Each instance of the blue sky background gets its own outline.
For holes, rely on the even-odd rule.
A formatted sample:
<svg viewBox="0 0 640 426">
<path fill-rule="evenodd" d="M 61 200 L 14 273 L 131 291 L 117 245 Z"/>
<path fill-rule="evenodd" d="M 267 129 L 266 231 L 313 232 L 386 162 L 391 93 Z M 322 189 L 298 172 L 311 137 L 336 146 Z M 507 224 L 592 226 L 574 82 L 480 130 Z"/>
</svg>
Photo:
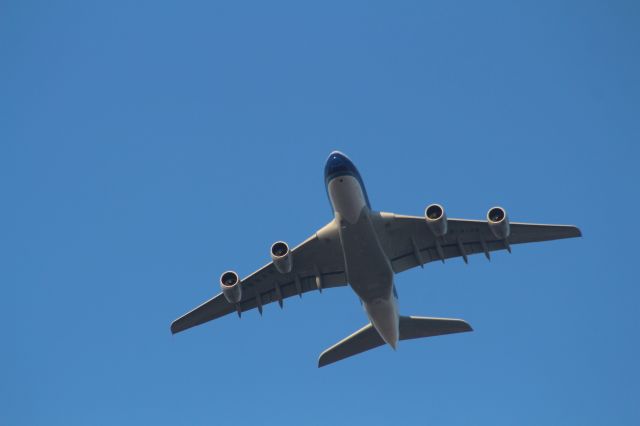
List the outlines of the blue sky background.
<svg viewBox="0 0 640 426">
<path fill-rule="evenodd" d="M 636 1 L 514 2 L 160 2 L 156 1 L 42 2 L 0 1 L 0 183 L 2 190 L 0 253 L 0 318 L 5 327 L 0 353 L 0 424 L 13 425 L 339 424 L 558 425 L 640 425 L 640 283 L 637 277 L 640 108 L 640 6 Z M 169 322 L 216 293 L 219 273 L 231 267 L 244 276 L 267 262 L 269 245 L 278 238 L 297 244 L 332 218 L 322 181 L 324 161 L 332 149 L 343 149 L 359 167 L 375 209 L 420 215 L 429 202 L 443 203 L 450 217 L 481 218 L 493 204 L 505 205 L 513 221 L 577 224 L 585 238 L 514 247 L 513 254 L 495 253 L 491 262 L 474 255 L 466 267 L 460 258 L 396 276 L 402 314 L 460 317 L 474 325 L 472 333 L 402 343 L 396 353 L 386 347 L 317 370 L 318 353 L 365 324 L 366 316 L 348 288 L 286 300 L 284 310 L 269 304 L 262 319 L 256 312 L 225 318 L 172 337 Z"/>
</svg>

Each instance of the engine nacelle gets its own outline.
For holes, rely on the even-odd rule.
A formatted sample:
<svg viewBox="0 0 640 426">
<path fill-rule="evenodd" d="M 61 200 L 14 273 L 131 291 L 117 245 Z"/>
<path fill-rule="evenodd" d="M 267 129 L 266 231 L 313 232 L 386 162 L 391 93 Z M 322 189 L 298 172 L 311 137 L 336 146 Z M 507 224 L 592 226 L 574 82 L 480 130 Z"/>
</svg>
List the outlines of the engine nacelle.
<svg viewBox="0 0 640 426">
<path fill-rule="evenodd" d="M 487 219 L 489 227 L 494 236 L 499 239 L 507 239 L 510 234 L 510 226 L 508 217 L 505 210 L 500 207 L 493 207 L 488 211 L 487 215 Z"/>
<path fill-rule="evenodd" d="M 444 210 L 442 206 L 438 204 L 430 204 L 425 210 L 425 219 L 428 226 L 435 236 L 438 237 L 442 236 L 446 234 L 448 229 L 447 224 L 447 218 Z"/>
<path fill-rule="evenodd" d="M 293 264 L 292 263 L 291 250 L 290 252 L 289 247 L 284 241 L 278 241 L 272 245 L 270 251 L 271 255 L 274 265 L 279 272 L 284 274 L 291 272 Z"/>
<path fill-rule="evenodd" d="M 226 271 L 221 275 L 220 280 L 220 285 L 223 293 L 228 302 L 233 304 L 241 302 L 242 296 L 241 281 L 238 276 L 236 272 L 232 271 Z"/>
</svg>

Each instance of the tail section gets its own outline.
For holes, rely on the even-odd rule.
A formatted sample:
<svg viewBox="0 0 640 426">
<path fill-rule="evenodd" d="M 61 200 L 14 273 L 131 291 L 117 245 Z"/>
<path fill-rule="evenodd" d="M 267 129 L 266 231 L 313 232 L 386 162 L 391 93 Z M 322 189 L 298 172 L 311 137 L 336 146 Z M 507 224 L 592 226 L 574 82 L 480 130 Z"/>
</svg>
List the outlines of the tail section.
<svg viewBox="0 0 640 426">
<path fill-rule="evenodd" d="M 407 317 L 401 316 L 399 322 L 400 340 L 405 340 L 471 331 L 471 326 L 463 320 L 457 319 L 418 317 L 411 316 Z M 368 324 L 351 335 L 326 350 L 319 356 L 318 366 L 321 367 L 386 344 L 372 325 Z"/>
</svg>

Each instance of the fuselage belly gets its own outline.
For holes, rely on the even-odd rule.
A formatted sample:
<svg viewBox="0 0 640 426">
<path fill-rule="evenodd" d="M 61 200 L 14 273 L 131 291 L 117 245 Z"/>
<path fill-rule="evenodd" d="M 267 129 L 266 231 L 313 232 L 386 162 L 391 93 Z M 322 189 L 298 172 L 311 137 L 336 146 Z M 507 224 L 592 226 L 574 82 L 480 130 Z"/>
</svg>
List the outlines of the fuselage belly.
<svg viewBox="0 0 640 426">
<path fill-rule="evenodd" d="M 328 165 L 326 175 L 327 190 L 334 212 L 343 251 L 347 278 L 351 287 L 362 301 L 365 310 L 372 324 L 386 343 L 395 348 L 399 337 L 399 320 L 397 302 L 393 288 L 393 271 L 389 261 L 381 246 L 380 241 L 371 219 L 371 211 L 365 189 L 359 174 L 351 162 L 335 152 L 336 162 L 341 162 L 332 175 L 330 167 L 331 156 Z"/>
</svg>

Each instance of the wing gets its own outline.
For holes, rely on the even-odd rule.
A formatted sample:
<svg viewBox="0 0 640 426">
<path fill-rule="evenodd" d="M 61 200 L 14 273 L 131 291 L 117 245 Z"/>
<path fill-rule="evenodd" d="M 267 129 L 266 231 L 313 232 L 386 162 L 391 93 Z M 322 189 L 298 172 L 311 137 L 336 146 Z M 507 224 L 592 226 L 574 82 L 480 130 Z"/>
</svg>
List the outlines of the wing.
<svg viewBox="0 0 640 426">
<path fill-rule="evenodd" d="M 339 240 L 337 225 L 332 221 L 305 241 L 293 249 L 291 253 L 293 264 L 292 272 L 283 274 L 277 271 L 272 261 L 257 271 L 242 280 L 242 300 L 237 304 L 230 304 L 221 293 L 174 321 L 171 326 L 172 333 L 176 333 L 234 312 L 240 313 L 257 307 L 261 314 L 264 305 L 276 301 L 282 306 L 284 299 L 296 295 L 301 295 L 305 292 L 346 285 L 344 260 Z"/>
<path fill-rule="evenodd" d="M 383 230 L 379 231 L 384 249 L 391 262 L 393 270 L 397 273 L 436 260 L 442 260 L 454 257 L 463 257 L 466 263 L 468 254 L 483 253 L 490 259 L 490 252 L 504 249 L 511 250 L 509 245 L 577 237 L 581 236 L 580 230 L 576 226 L 562 225 L 549 225 L 511 222 L 510 226 L 511 232 L 507 240 L 498 239 L 492 234 L 486 221 L 455 219 L 448 219 L 448 232 L 444 237 L 436 238 L 428 227 L 423 217 L 397 215 L 389 213 L 381 213 L 379 219 Z"/>
</svg>

